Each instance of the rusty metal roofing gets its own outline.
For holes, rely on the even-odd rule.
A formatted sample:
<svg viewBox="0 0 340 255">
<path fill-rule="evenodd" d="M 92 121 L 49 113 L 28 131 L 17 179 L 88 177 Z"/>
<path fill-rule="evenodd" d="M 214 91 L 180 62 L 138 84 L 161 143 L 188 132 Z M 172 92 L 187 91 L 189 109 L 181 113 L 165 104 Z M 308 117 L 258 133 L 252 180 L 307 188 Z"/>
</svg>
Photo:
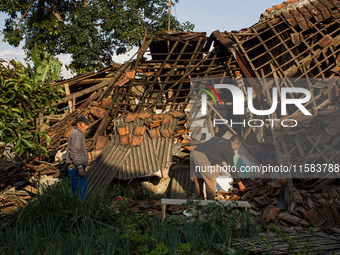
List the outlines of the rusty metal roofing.
<svg viewBox="0 0 340 255">
<path fill-rule="evenodd" d="M 122 164 L 125 159 L 131 151 L 131 146 L 119 144 L 111 141 L 106 145 L 101 153 L 90 168 L 86 175 L 87 179 L 88 187 L 88 195 L 89 199 L 96 192 L 105 190 L 109 185 L 114 178 L 118 176 L 122 168 Z"/>
</svg>

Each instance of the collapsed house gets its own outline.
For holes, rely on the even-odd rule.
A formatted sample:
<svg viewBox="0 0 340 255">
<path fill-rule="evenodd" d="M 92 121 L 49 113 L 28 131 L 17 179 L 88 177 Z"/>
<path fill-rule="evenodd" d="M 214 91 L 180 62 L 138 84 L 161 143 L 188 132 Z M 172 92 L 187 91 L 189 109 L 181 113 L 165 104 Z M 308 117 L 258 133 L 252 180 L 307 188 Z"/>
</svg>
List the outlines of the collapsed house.
<svg viewBox="0 0 340 255">
<path fill-rule="evenodd" d="M 87 174 L 90 197 L 96 192 L 105 190 L 113 180 L 129 180 L 156 175 L 160 176 L 159 170 L 169 169 L 170 182 L 167 187 L 168 196 L 178 198 L 193 191 L 188 162 L 184 161 L 173 165 L 173 155 L 182 160 L 190 146 L 201 142 L 190 140 L 190 92 L 192 79 L 226 78 L 237 79 L 242 89 L 253 88 L 255 102 L 264 106 L 272 105 L 271 88 L 295 87 L 288 78 L 308 80 L 308 86 L 312 99 L 305 106 L 314 116 L 305 117 L 296 109 L 289 112 L 290 118 L 300 121 L 298 128 L 284 129 L 276 126 L 270 129 L 270 134 L 266 134 L 264 128 L 240 127 L 236 129 L 227 124 L 223 130 L 245 137 L 245 143 L 253 145 L 272 145 L 278 164 L 340 164 L 339 130 L 340 119 L 339 108 L 340 42 L 340 0 L 290 0 L 266 10 L 262 15 L 259 22 L 251 27 L 240 31 L 228 32 L 214 31 L 208 38 L 205 33 L 191 32 L 170 32 L 146 35 L 136 56 L 122 65 L 114 64 L 100 71 L 81 75 L 57 82 L 56 86 L 64 87 L 67 96 L 55 104 L 61 109 L 66 109 L 63 114 L 44 117 L 57 123 L 47 130 L 51 138 L 49 151 L 65 150 L 67 143 L 67 138 L 73 128 L 77 115 L 83 114 L 89 117 L 93 123 L 89 126 L 87 144 L 89 151 L 103 150 L 95 160 Z M 296 225 L 296 231 L 312 226 L 325 229 L 331 234 L 340 234 L 339 187 L 324 190 L 325 186 L 334 182 L 335 178 L 323 178 L 316 180 L 301 180 L 294 186 L 291 178 L 286 183 L 262 180 L 246 180 L 248 191 L 242 196 L 225 192 L 218 193 L 221 199 L 241 199 L 251 201 L 253 212 L 268 223 L 278 221 L 277 225 L 282 229 L 287 229 L 292 224 Z M 29 168 L 26 176 L 16 169 L 10 168 L 4 172 L 3 185 L 6 192 L 23 184 L 26 188 L 11 201 L 18 199 L 23 203 L 31 191 L 27 185 L 27 176 L 31 176 L 33 171 L 39 172 L 36 176 L 49 173 L 58 178 L 60 171 L 48 165 Z M 277 200 L 282 194 L 286 196 L 287 213 L 277 206 Z M 213 105 L 209 105 L 208 116 L 218 116 L 219 112 Z M 275 112 L 269 117 L 277 119 L 282 118 Z M 216 133 L 214 127 L 209 125 L 210 133 Z M 264 142 L 266 135 L 270 137 L 269 142 Z M 311 194 L 304 190 L 315 189 Z M 232 105 L 232 101 L 225 103 Z"/>
</svg>

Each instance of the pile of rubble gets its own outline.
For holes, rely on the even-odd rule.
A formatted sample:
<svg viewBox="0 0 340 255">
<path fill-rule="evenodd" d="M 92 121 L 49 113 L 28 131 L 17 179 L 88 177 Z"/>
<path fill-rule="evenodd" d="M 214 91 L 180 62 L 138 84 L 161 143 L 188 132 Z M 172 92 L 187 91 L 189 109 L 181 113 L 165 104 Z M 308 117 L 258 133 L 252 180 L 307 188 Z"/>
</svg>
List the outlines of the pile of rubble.
<svg viewBox="0 0 340 255">
<path fill-rule="evenodd" d="M 122 65 L 114 64 L 100 71 L 80 75 L 70 79 L 59 81 L 54 85 L 65 89 L 66 96 L 54 105 L 61 109 L 60 114 L 42 117 L 51 123 L 46 132 L 50 135 L 49 158 L 42 161 L 31 159 L 12 166 L 5 166 L 0 169 L 1 178 L 0 185 L 3 210 L 12 211 L 16 205 L 24 205 L 39 189 L 38 182 L 53 181 L 66 174 L 59 166 L 62 156 L 55 160 L 55 155 L 61 155 L 67 146 L 67 140 L 74 126 L 77 116 L 83 114 L 92 121 L 86 135 L 86 144 L 93 164 L 87 173 L 90 197 L 95 191 L 105 190 L 113 180 L 129 180 L 169 174 L 170 179 L 165 190 L 168 196 L 174 198 L 192 193 L 193 186 L 188 165 L 175 164 L 174 156 L 181 159 L 187 155 L 192 146 L 203 142 L 190 138 L 190 99 L 191 79 L 233 78 L 244 92 L 250 87 L 254 90 L 253 100 L 262 107 L 272 105 L 271 88 L 294 87 L 287 78 L 298 80 L 305 79 L 312 98 L 305 106 L 314 116 L 306 118 L 295 109 L 288 109 L 288 115 L 300 122 L 296 128 L 285 129 L 278 127 L 270 129 L 261 128 L 243 127 L 233 128 L 225 124 L 225 131 L 243 136 L 245 143 L 255 147 L 264 143 L 275 150 L 277 164 L 340 164 L 339 129 L 339 80 L 340 50 L 339 1 L 331 0 L 290 0 L 265 12 L 259 22 L 250 28 L 230 33 L 214 31 L 208 38 L 205 33 L 173 31 L 145 36 L 136 57 Z M 311 226 L 335 235 L 339 233 L 339 190 L 336 186 L 325 190 L 331 183 L 338 185 L 338 181 L 328 178 L 293 181 L 289 177 L 285 182 L 246 179 L 247 192 L 243 194 L 236 191 L 218 193 L 217 199 L 250 200 L 253 215 L 260 216 L 265 224 L 273 223 L 286 231 L 306 230 Z M 218 116 L 220 111 L 209 103 L 206 117 L 201 117 L 207 124 L 209 132 L 214 135 L 219 130 L 211 125 L 211 118 Z M 268 118 L 281 120 L 285 118 L 274 112 Z M 310 77 L 329 79 L 325 82 L 314 81 Z M 261 83 L 252 78 L 266 78 Z M 233 102 L 229 100 L 224 104 L 232 106 Z"/>
<path fill-rule="evenodd" d="M 296 189 L 293 194 L 293 200 L 292 204 L 286 204 L 284 197 L 284 190 L 287 184 L 285 179 L 278 179 L 275 181 L 260 179 L 256 180 L 243 180 L 247 188 L 247 192 L 240 192 L 235 188 L 231 191 L 227 192 L 221 191 L 217 191 L 216 200 L 248 201 L 251 205 L 251 209 L 250 213 L 258 218 L 265 228 L 271 225 L 275 225 L 279 229 L 287 233 L 293 233 L 308 232 L 310 228 L 314 228 L 313 231 L 324 232 L 334 235 L 340 236 L 340 214 L 338 210 L 340 206 L 340 189 L 339 185 L 332 185 L 322 191 L 317 192 L 312 188 L 314 181 L 311 180 L 307 181 L 296 180 L 294 182 Z"/>
<path fill-rule="evenodd" d="M 34 165 L 32 164 L 23 164 L 9 166 L 1 170 L 1 178 L 0 185 L 1 189 L 0 198 L 0 203 L 1 213 L 8 214 L 17 211 L 18 206 L 24 206 L 41 191 L 41 188 L 51 185 L 58 181 L 60 177 L 64 176 L 63 171 L 58 167 L 58 163 L 52 164 L 46 162 L 42 162 Z"/>
</svg>

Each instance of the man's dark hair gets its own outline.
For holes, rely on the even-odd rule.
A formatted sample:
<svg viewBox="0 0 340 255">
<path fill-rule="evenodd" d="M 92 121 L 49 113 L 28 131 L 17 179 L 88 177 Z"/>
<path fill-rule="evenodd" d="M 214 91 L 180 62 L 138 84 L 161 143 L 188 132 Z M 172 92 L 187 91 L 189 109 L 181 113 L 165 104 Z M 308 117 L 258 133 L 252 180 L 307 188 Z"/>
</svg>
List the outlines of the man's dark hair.
<svg viewBox="0 0 340 255">
<path fill-rule="evenodd" d="M 88 123 L 92 122 L 83 115 L 81 115 L 77 117 L 76 120 L 76 124 L 79 123 L 83 123 L 90 124 Z"/>
<path fill-rule="evenodd" d="M 240 143 L 242 143 L 242 139 L 237 135 L 233 135 L 230 139 L 231 142 Z"/>
</svg>

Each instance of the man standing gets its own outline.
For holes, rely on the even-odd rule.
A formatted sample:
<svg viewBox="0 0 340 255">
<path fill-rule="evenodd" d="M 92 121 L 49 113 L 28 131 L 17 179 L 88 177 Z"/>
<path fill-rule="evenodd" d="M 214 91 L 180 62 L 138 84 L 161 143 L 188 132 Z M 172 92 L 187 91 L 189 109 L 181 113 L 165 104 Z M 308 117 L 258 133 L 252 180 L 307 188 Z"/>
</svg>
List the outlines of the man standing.
<svg viewBox="0 0 340 255">
<path fill-rule="evenodd" d="M 77 194 L 83 203 L 86 201 L 87 191 L 87 184 L 85 174 L 85 169 L 88 164 L 88 156 L 85 141 L 85 134 L 88 128 L 88 124 L 91 122 L 83 115 L 79 115 L 76 120 L 76 127 L 71 133 L 68 140 L 68 144 L 66 158 L 66 162 L 69 166 L 68 176 L 71 182 L 72 186 L 72 191 Z"/>
<path fill-rule="evenodd" d="M 206 186 L 206 194 L 207 200 L 214 200 L 216 192 L 216 178 L 221 175 L 220 171 L 217 171 L 218 168 L 224 160 L 229 166 L 234 166 L 233 158 L 234 152 L 241 147 L 242 143 L 241 139 L 236 135 L 234 135 L 228 140 L 222 137 L 214 137 L 200 145 L 191 152 L 191 161 L 195 166 L 193 169 L 195 188 L 195 194 L 199 197 L 204 198 L 203 191 L 203 182 Z"/>
</svg>

